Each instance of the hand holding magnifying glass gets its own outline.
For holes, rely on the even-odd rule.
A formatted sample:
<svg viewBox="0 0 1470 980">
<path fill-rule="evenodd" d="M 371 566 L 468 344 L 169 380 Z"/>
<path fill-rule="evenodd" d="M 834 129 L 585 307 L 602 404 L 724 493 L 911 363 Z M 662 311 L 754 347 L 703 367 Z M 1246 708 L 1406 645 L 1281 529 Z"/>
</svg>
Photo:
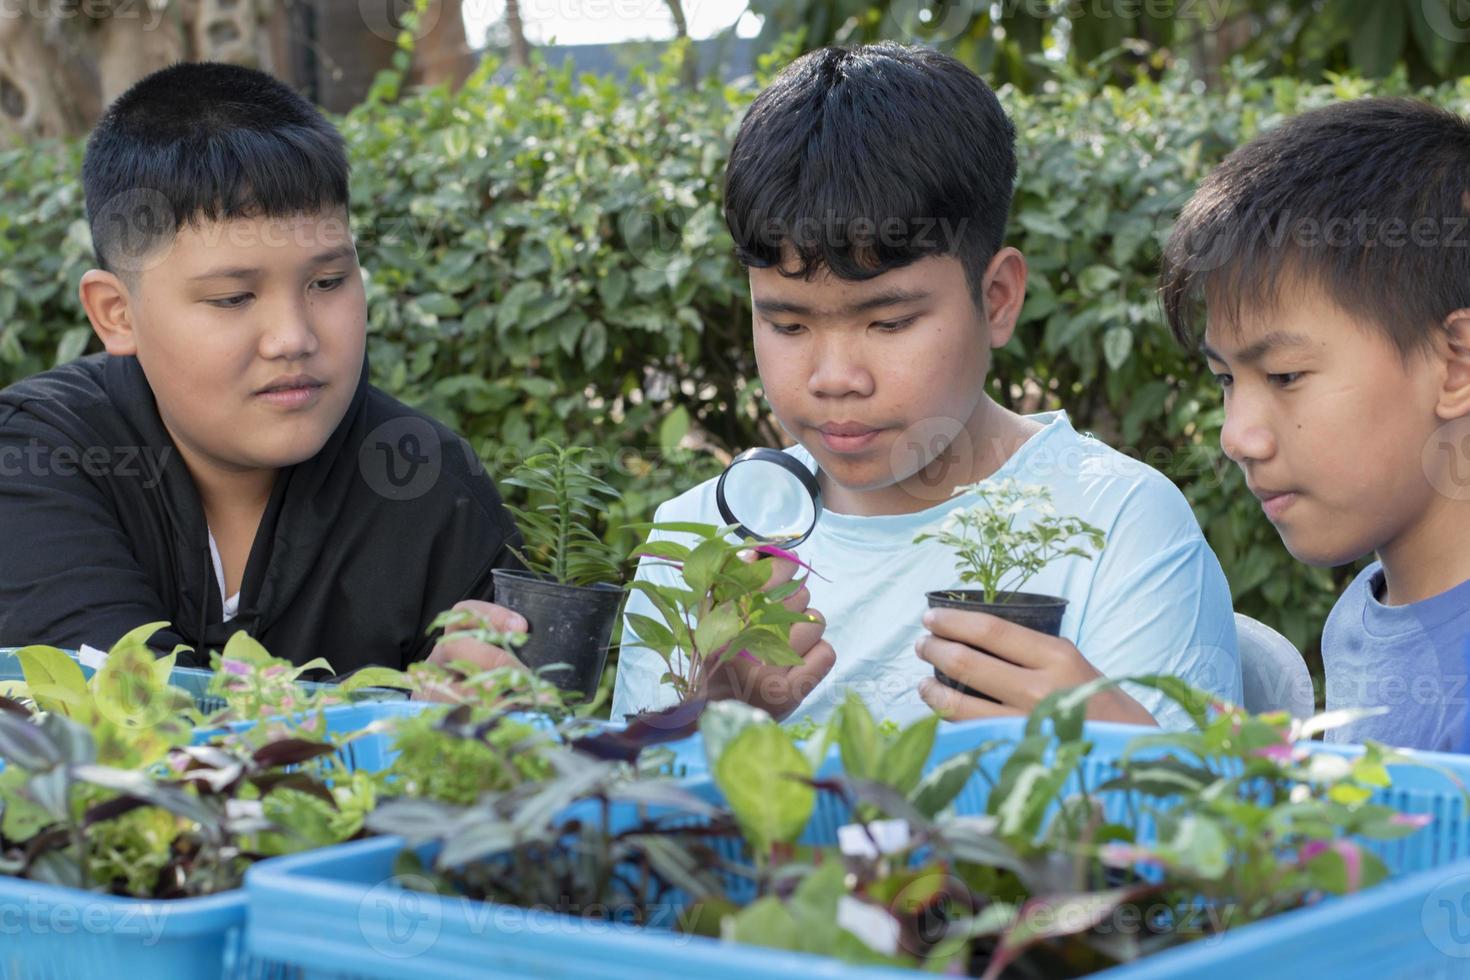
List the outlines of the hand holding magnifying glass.
<svg viewBox="0 0 1470 980">
<path fill-rule="evenodd" d="M 716 501 L 722 520 L 754 545 L 767 545 L 790 552 L 812 535 L 822 511 L 820 486 L 815 476 L 790 454 L 766 447 L 744 452 L 731 462 L 717 482 Z M 783 602 L 790 611 L 811 614 L 815 620 L 792 626 L 790 638 L 793 651 L 803 658 L 803 665 L 787 667 L 756 663 L 738 656 L 725 662 L 711 676 L 709 695 L 711 699 L 734 698 L 764 709 L 779 720 L 788 717 L 835 665 L 835 651 L 823 637 L 826 624 L 819 611 L 809 608 L 810 595 L 805 587 Z M 773 571 L 767 590 L 788 582 L 801 570 L 794 561 L 773 555 Z"/>
</svg>

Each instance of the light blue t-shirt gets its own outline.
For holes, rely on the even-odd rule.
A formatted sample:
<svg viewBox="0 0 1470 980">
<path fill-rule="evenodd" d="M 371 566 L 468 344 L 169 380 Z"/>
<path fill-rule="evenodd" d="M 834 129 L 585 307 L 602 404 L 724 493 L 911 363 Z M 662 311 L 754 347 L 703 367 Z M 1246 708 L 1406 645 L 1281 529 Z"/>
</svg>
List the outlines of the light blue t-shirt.
<svg viewBox="0 0 1470 980">
<path fill-rule="evenodd" d="M 1370 739 L 1397 747 L 1462 753 L 1470 750 L 1470 735 L 1467 731 L 1467 678 L 1470 674 L 1470 581 L 1421 602 L 1393 606 L 1381 603 L 1385 582 L 1381 564 L 1376 561 L 1359 574 L 1336 603 L 1325 625 L 1322 646 L 1325 681 L 1325 702 L 1328 710 L 1363 707 L 1385 707 L 1389 711 L 1325 733 L 1328 741 L 1354 743 Z"/>
<path fill-rule="evenodd" d="M 1062 558 L 1024 584 L 1024 591 L 1060 596 L 1070 600 L 1060 629 L 1105 676 L 1168 672 L 1235 702 L 1241 697 L 1241 681 L 1231 600 L 1227 582 L 1184 497 L 1161 473 L 1074 430 L 1063 412 L 1030 416 L 1043 425 L 990 479 L 1047 485 L 1057 514 L 1080 517 L 1106 532 L 1106 546 L 1098 559 Z M 937 527 L 954 509 L 975 504 L 975 496 L 966 494 L 911 515 L 858 516 L 825 511 L 814 533 L 796 551 L 817 572 L 807 579 L 812 604 L 827 620 L 825 636 L 836 653 L 836 666 L 787 720 L 826 719 L 851 690 L 862 696 L 877 717 L 905 723 L 929 713 L 916 688 L 933 670 L 915 651 L 929 591 L 960 587 L 953 551 L 938 542 L 912 543 L 917 534 Z M 673 688 L 659 682 L 667 668 L 658 653 L 636 646 L 638 639 L 626 626 L 611 717 L 674 703 Z M 655 521 L 720 524 L 713 479 L 660 506 Z M 1128 689 L 1166 728 L 1189 728 L 1188 715 L 1155 692 L 1137 687 Z M 638 577 L 671 585 L 677 572 L 644 560 Z M 659 618 L 646 597 L 634 592 L 626 611 Z M 815 472 L 813 457 L 798 445 L 787 451 Z"/>
</svg>

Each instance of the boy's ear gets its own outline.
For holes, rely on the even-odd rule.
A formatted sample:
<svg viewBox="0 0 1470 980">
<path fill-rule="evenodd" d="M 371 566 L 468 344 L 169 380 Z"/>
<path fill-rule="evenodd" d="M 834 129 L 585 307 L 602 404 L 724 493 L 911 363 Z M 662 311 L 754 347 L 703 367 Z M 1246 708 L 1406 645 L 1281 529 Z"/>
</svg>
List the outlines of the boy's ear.
<svg viewBox="0 0 1470 980">
<path fill-rule="evenodd" d="M 116 274 L 93 268 L 84 274 L 79 285 L 79 298 L 95 332 L 109 354 L 120 356 L 136 354 L 130 294 L 127 286 Z"/>
<path fill-rule="evenodd" d="M 1014 331 L 1025 297 L 1027 274 L 1027 267 L 1023 254 L 1013 247 L 1004 247 L 994 256 L 987 267 L 983 280 L 984 312 L 987 316 L 991 349 L 997 349 L 1008 343 Z"/>
</svg>

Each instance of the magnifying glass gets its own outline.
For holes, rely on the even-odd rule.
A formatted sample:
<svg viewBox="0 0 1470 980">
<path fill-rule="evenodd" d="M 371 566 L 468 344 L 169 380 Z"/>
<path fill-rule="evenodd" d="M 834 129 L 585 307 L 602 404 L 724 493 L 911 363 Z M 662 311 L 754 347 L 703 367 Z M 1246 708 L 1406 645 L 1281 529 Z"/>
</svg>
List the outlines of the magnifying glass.
<svg viewBox="0 0 1470 980">
<path fill-rule="evenodd" d="M 743 537 L 787 549 L 794 548 L 809 537 L 814 530 L 822 512 L 821 492 L 816 476 L 791 454 L 770 448 L 754 448 L 740 454 L 727 466 L 717 482 L 716 501 L 722 519 Z"/>
</svg>

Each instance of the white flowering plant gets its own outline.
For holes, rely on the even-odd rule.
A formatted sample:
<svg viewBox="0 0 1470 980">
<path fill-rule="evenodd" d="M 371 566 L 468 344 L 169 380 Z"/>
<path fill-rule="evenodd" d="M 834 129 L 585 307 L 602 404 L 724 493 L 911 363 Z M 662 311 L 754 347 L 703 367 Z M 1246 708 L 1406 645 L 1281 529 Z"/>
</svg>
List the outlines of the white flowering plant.
<svg viewBox="0 0 1470 980">
<path fill-rule="evenodd" d="M 1006 479 L 960 486 L 954 492 L 955 496 L 974 494 L 977 503 L 949 514 L 938 530 L 917 535 L 913 543 L 935 540 L 954 550 L 960 581 L 982 591 L 985 603 L 994 603 L 1020 591 L 1028 581 L 1055 559 L 1066 557 L 1092 558 L 1104 547 L 1104 531 L 1076 517 L 1057 515 L 1047 487 Z"/>
</svg>

